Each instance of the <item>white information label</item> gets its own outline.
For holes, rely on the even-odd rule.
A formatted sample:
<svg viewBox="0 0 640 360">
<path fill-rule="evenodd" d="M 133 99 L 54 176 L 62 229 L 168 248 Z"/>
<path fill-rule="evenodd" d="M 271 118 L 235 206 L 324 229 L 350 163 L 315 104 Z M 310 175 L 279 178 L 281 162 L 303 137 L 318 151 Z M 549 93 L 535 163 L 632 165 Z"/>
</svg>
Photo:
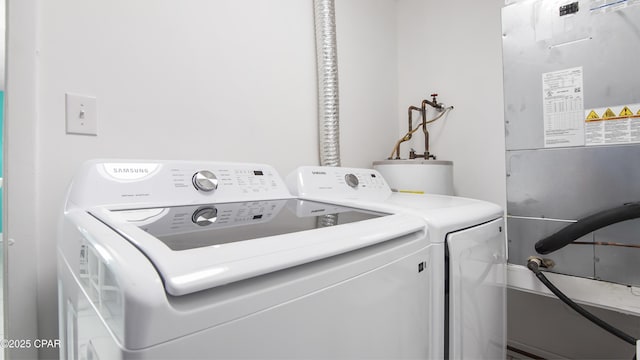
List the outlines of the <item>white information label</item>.
<svg viewBox="0 0 640 360">
<path fill-rule="evenodd" d="M 583 67 L 576 67 L 542 74 L 544 133 L 544 147 L 584 146 L 585 142 L 585 132 L 583 86 Z"/>
</svg>

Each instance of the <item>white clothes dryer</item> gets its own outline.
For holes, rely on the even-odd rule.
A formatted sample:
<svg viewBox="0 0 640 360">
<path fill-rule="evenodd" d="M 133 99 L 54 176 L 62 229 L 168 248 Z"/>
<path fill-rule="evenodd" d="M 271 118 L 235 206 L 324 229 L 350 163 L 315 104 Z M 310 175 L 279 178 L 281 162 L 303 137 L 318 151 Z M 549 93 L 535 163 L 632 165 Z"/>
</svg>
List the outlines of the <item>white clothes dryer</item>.
<svg viewBox="0 0 640 360">
<path fill-rule="evenodd" d="M 433 298 L 426 304 L 428 308 L 429 338 L 430 358 L 461 359 L 504 359 L 506 355 L 506 272 L 507 252 L 503 210 L 497 205 L 483 201 L 453 196 L 395 193 L 382 183 L 380 173 L 370 169 L 308 166 L 299 168 L 286 178 L 291 193 L 303 199 L 353 206 L 381 212 L 419 216 L 427 222 L 427 238 L 432 247 L 428 263 L 429 285 Z"/>
<path fill-rule="evenodd" d="M 438 237 L 460 224 L 454 221 L 451 226 L 427 229 L 425 218 L 404 210 L 402 203 L 395 207 L 372 201 L 343 200 L 336 196 L 319 201 L 293 197 L 276 171 L 268 165 L 209 162 L 96 160 L 85 163 L 75 176 L 68 193 L 58 237 L 59 317 L 62 359 L 231 359 L 235 358 L 346 359 L 366 358 L 411 359 L 440 357 L 442 350 L 430 340 L 439 337 L 445 320 L 443 313 L 443 238 L 432 244 L 434 231 Z M 382 177 L 367 181 L 367 189 L 389 192 Z M 488 221 L 489 214 L 479 216 Z"/>
</svg>

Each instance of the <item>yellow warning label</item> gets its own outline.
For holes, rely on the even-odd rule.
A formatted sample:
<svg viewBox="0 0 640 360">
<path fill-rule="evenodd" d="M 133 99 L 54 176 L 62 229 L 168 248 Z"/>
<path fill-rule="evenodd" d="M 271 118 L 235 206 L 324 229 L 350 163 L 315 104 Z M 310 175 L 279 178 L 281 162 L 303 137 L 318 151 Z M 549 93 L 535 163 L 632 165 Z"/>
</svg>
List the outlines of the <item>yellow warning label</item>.
<svg viewBox="0 0 640 360">
<path fill-rule="evenodd" d="M 593 120 L 598 119 L 600 118 L 598 114 L 593 110 L 591 110 L 586 119 L 589 120 Z"/>
<path fill-rule="evenodd" d="M 616 114 L 609 108 L 607 108 L 607 109 L 603 115 L 602 117 L 606 119 L 607 118 L 617 117 L 616 116 Z"/>
<path fill-rule="evenodd" d="M 640 110 L 638 110 L 637 115 L 640 115 Z"/>
<path fill-rule="evenodd" d="M 633 112 L 626 106 L 624 106 L 624 107 L 620 113 L 619 116 L 632 116 L 633 114 Z"/>
<path fill-rule="evenodd" d="M 424 191 L 414 190 L 398 190 L 398 192 L 402 193 L 419 194 L 425 194 L 425 192 Z"/>
</svg>

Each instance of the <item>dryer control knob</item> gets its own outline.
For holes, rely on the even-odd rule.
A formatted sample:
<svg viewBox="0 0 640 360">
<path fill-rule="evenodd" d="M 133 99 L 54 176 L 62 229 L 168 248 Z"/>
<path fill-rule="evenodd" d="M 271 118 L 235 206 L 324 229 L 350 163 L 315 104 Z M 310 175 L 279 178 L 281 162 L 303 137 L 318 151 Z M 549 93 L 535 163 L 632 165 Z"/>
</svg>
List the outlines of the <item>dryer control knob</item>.
<svg viewBox="0 0 640 360">
<path fill-rule="evenodd" d="M 194 186 L 197 190 L 208 192 L 212 191 L 217 189 L 218 184 L 218 180 L 216 176 L 210 171 L 206 170 L 202 170 L 195 173 L 192 178 L 192 182 Z"/>
<path fill-rule="evenodd" d="M 348 186 L 349 186 L 354 189 L 358 187 L 359 183 L 359 181 L 356 175 L 350 173 L 350 174 L 345 175 L 345 180 Z"/>
<path fill-rule="evenodd" d="M 203 207 L 195 211 L 192 216 L 192 222 L 200 226 L 205 226 L 209 225 L 213 223 L 217 220 L 217 209 L 214 207 Z"/>
</svg>

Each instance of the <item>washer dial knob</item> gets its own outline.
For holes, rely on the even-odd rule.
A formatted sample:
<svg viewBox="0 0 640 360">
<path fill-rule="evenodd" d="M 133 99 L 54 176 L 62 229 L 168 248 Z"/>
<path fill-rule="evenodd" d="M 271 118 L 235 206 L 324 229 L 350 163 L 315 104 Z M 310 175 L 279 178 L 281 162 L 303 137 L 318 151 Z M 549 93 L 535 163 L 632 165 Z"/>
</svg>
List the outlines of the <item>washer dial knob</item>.
<svg viewBox="0 0 640 360">
<path fill-rule="evenodd" d="M 217 209 L 214 207 L 205 207 L 197 209 L 193 214 L 192 217 L 192 222 L 200 226 L 206 226 L 210 225 L 215 222 L 216 222 L 217 218 Z"/>
<path fill-rule="evenodd" d="M 354 189 L 358 187 L 359 183 L 359 181 L 356 175 L 350 173 L 350 174 L 345 175 L 345 180 L 348 186 L 349 186 Z"/>
<path fill-rule="evenodd" d="M 195 188 L 200 191 L 209 192 L 217 189 L 218 184 L 218 180 L 216 176 L 210 171 L 206 170 L 202 170 L 195 173 L 192 178 L 192 182 Z"/>
</svg>

